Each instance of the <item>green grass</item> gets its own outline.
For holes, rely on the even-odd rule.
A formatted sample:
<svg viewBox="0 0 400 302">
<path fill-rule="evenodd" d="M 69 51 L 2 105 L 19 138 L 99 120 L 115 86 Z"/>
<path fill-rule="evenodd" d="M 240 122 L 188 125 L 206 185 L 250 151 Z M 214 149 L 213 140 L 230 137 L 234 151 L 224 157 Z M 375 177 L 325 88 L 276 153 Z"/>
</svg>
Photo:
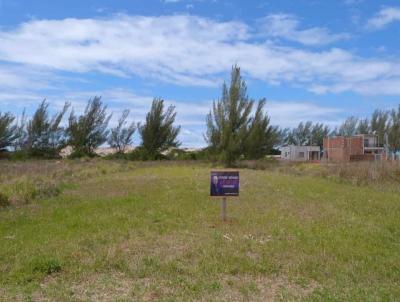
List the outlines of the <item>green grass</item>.
<svg viewBox="0 0 400 302">
<path fill-rule="evenodd" d="M 59 184 L 60 193 L 55 195 L 41 195 L 27 204 L 3 208 L 0 213 L 0 300 L 11 301 L 88 301 L 188 301 L 192 300 L 213 301 L 266 301 L 270 300 L 339 301 L 395 301 L 400 295 L 400 196 L 391 190 L 386 191 L 369 186 L 357 186 L 311 176 L 291 175 L 277 171 L 241 170 L 241 198 L 229 200 L 228 207 L 229 222 L 223 223 L 219 221 L 220 201 L 208 197 L 209 166 L 205 164 L 138 163 L 103 161 L 63 162 L 0 164 L 2 185 L 13 186 L 13 182 L 25 177 L 34 182 L 35 178 L 40 177 L 42 183 L 50 180 Z"/>
</svg>

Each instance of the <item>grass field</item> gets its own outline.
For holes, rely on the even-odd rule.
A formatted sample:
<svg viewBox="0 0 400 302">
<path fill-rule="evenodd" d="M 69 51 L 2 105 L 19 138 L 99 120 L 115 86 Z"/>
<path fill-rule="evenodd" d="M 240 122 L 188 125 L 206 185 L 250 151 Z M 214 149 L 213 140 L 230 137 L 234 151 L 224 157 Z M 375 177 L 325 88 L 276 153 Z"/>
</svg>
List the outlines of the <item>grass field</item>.
<svg viewBox="0 0 400 302">
<path fill-rule="evenodd" d="M 210 165 L 202 163 L 141 163 L 96 160 L 92 161 L 32 162 L 19 163 L 0 162 L 0 189 L 11 205 L 0 210 L 0 301 L 274 301 L 394 301 L 400 299 L 400 195 L 394 190 L 371 186 L 359 186 L 333 179 L 284 173 L 276 169 L 266 170 L 241 169 L 241 198 L 228 201 L 229 222 L 223 223 L 219 220 L 220 208 L 219 201 L 208 198 Z"/>
</svg>

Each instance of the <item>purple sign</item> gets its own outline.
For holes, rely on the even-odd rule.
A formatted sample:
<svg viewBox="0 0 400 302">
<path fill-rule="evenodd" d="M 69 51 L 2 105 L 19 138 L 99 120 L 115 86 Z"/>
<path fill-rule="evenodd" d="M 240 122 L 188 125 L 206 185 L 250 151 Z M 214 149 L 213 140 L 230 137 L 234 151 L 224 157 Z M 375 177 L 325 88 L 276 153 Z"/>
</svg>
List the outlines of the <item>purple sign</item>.
<svg viewBox="0 0 400 302">
<path fill-rule="evenodd" d="M 220 197 L 239 196 L 239 171 L 211 171 L 210 184 L 210 196 L 215 197 Z"/>
</svg>

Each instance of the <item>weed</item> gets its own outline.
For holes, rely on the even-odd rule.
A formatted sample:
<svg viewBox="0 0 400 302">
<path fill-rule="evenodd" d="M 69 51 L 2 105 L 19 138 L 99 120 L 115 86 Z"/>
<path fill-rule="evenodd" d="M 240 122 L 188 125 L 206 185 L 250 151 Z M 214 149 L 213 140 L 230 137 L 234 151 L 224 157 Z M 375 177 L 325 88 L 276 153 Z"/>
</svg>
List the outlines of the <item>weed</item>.
<svg viewBox="0 0 400 302">
<path fill-rule="evenodd" d="M 46 275 L 50 275 L 61 271 L 62 267 L 60 261 L 54 258 L 52 258 L 41 257 L 36 259 L 32 262 L 32 271 L 35 273 L 41 273 Z"/>
<path fill-rule="evenodd" d="M 0 208 L 2 207 L 6 207 L 10 205 L 10 203 L 9 196 L 2 192 L 0 192 Z"/>
</svg>

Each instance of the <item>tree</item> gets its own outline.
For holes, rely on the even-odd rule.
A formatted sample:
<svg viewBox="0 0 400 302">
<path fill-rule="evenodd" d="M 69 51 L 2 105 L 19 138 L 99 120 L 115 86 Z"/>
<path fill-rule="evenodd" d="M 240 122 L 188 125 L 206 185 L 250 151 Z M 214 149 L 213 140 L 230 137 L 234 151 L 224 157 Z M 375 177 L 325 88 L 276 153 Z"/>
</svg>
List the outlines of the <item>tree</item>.
<svg viewBox="0 0 400 302">
<path fill-rule="evenodd" d="M 388 138 L 389 146 L 392 152 L 396 152 L 400 151 L 400 104 L 398 108 L 399 109 L 392 109 L 390 112 L 390 123 L 388 129 Z"/>
<path fill-rule="evenodd" d="M 287 139 L 287 144 L 292 145 L 290 144 L 302 146 L 305 145 L 309 145 L 311 140 L 312 132 L 312 126 L 313 126 L 311 121 L 308 121 L 304 123 L 300 122 L 298 126 L 290 131 L 289 131 Z"/>
<path fill-rule="evenodd" d="M 233 66 L 231 74 L 231 80 L 229 88 L 224 82 L 222 89 L 222 97 L 218 100 L 213 102 L 213 106 L 206 118 L 207 131 L 205 135 L 205 138 L 209 146 L 210 151 L 217 155 L 227 166 L 231 166 L 241 155 L 245 155 L 246 150 L 260 150 L 260 148 L 245 144 L 253 144 L 248 137 L 251 128 L 253 132 L 252 137 L 268 136 L 268 133 L 260 134 L 261 128 L 260 121 L 266 122 L 265 118 L 261 112 L 265 102 L 264 99 L 260 101 L 258 107 L 258 116 L 253 120 L 260 119 L 252 124 L 252 119 L 250 115 L 255 101 L 248 98 L 247 91 L 247 84 L 242 80 L 239 66 Z M 257 153 L 260 151 L 250 151 Z"/>
<path fill-rule="evenodd" d="M 0 152 L 5 150 L 13 145 L 18 136 L 17 132 L 17 128 L 15 124 L 14 123 L 15 117 L 10 113 L 1 113 L 0 111 Z"/>
<path fill-rule="evenodd" d="M 24 109 L 21 116 L 18 119 L 16 123 L 16 130 L 15 128 L 16 135 L 16 139 L 13 144 L 14 150 L 19 151 L 23 150 L 26 148 L 27 138 L 27 133 L 26 129 L 27 121 L 27 117 L 25 113 L 25 109 Z"/>
<path fill-rule="evenodd" d="M 35 112 L 31 120 L 27 124 L 27 140 L 25 146 L 30 156 L 57 157 L 60 150 L 65 146 L 66 138 L 64 128 L 59 126 L 63 117 L 71 104 L 66 103 L 61 111 L 55 114 L 51 119 L 49 118 L 48 109 L 49 104 L 44 99 Z"/>
<path fill-rule="evenodd" d="M 248 133 L 245 138 L 244 154 L 246 158 L 251 159 L 257 159 L 261 158 L 270 152 L 273 148 L 279 141 L 280 133 L 278 127 L 270 126 L 270 119 L 268 115 L 263 110 L 266 103 L 266 98 L 259 101 L 254 117 L 251 120 L 249 128 Z"/>
<path fill-rule="evenodd" d="M 338 133 L 338 135 L 343 136 L 354 136 L 357 132 L 358 118 L 351 116 L 344 121 L 339 128 Z"/>
<path fill-rule="evenodd" d="M 180 126 L 175 127 L 174 124 L 176 116 L 175 107 L 176 106 L 170 105 L 164 113 L 164 100 L 157 98 L 155 98 L 152 103 L 151 110 L 147 113 L 145 122 L 143 125 L 139 125 L 138 128 L 142 141 L 141 146 L 144 150 L 149 158 L 154 159 L 158 157 L 161 152 L 173 147 L 178 147 L 181 143 L 176 139 L 180 131 Z"/>
<path fill-rule="evenodd" d="M 314 124 L 310 121 L 304 122 L 300 122 L 297 127 L 287 131 L 285 142 L 286 144 L 291 145 L 290 144 L 303 146 L 308 145 L 323 146 L 323 139 L 328 136 L 330 132 L 330 128 L 322 123 L 318 123 Z"/>
<path fill-rule="evenodd" d="M 69 125 L 66 133 L 69 135 L 69 143 L 74 149 L 74 153 L 77 155 L 85 154 L 83 155 L 93 156 L 95 149 L 107 141 L 108 133 L 107 127 L 111 116 L 107 114 L 107 106 L 103 105 L 100 97 L 96 96 L 96 97 L 89 99 L 83 115 L 77 117 L 73 110 L 71 113 L 69 119 Z"/>
<path fill-rule="evenodd" d="M 357 130 L 356 129 L 357 134 L 369 134 L 370 132 L 370 124 L 368 119 L 366 117 L 365 119 L 361 119 L 358 121 Z"/>
<path fill-rule="evenodd" d="M 134 122 L 127 126 L 127 122 L 126 120 L 129 114 L 129 110 L 124 110 L 118 122 L 118 124 L 115 128 L 111 129 L 110 135 L 108 141 L 111 147 L 116 149 L 118 153 L 124 153 L 127 147 L 132 144 L 133 140 L 133 135 L 136 130 L 136 126 Z"/>
<path fill-rule="evenodd" d="M 313 125 L 311 132 L 311 139 L 309 143 L 310 145 L 321 146 L 323 145 L 323 140 L 324 138 L 329 136 L 330 132 L 330 127 L 321 123 L 317 123 Z"/>
<path fill-rule="evenodd" d="M 385 133 L 387 133 L 388 129 L 390 114 L 390 112 L 388 111 L 379 110 L 375 110 L 372 115 L 371 120 L 371 132 L 377 135 L 378 135 L 379 141 L 382 144 L 385 140 Z"/>
</svg>

